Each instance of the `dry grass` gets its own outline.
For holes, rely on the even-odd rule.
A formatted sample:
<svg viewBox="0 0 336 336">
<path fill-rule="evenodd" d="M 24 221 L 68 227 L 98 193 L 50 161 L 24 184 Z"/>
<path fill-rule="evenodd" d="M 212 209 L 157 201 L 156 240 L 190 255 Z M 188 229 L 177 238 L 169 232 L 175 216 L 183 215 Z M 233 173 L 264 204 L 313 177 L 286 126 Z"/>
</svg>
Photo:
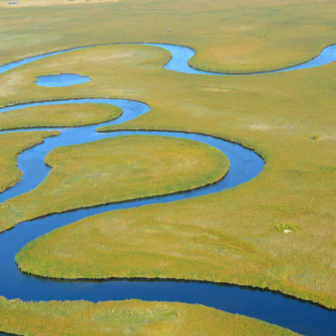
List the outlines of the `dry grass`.
<svg viewBox="0 0 336 336">
<path fill-rule="evenodd" d="M 288 330 L 258 320 L 220 311 L 200 305 L 193 305 L 177 303 L 157 302 L 148 302 L 137 300 L 102 302 L 96 304 L 82 301 L 70 302 L 56 302 L 24 303 L 18 300 L 9 301 L 0 297 L 0 330 L 11 333 L 30 335 L 116 335 L 163 335 L 167 336 L 184 335 L 201 335 L 216 336 L 220 335 L 233 336 L 258 336 L 263 335 L 284 336 L 299 335 Z"/>
<path fill-rule="evenodd" d="M 1 161 L 0 170 L 0 192 L 2 192 L 14 185 L 21 179 L 22 173 L 17 167 L 17 162 L 16 162 L 18 155 L 26 149 L 34 146 L 43 142 L 45 137 L 55 136 L 60 133 L 56 131 L 45 131 L 37 132 L 19 132 L 3 134 L 0 134 L 0 163 Z"/>
<path fill-rule="evenodd" d="M 116 119 L 122 114 L 122 110 L 118 107 L 105 104 L 98 104 L 86 103 L 84 104 L 69 104 L 59 105 L 39 106 L 4 112 L 0 112 L 0 130 L 4 130 L 24 128 L 55 127 L 63 127 L 82 126 L 101 123 Z"/>
</svg>

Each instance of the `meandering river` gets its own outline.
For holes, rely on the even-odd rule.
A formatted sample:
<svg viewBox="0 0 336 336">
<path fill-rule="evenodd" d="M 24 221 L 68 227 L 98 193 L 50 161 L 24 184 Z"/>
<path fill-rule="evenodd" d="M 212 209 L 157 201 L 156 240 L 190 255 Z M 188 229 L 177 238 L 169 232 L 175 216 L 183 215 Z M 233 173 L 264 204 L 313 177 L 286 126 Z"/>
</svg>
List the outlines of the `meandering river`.
<svg viewBox="0 0 336 336">
<path fill-rule="evenodd" d="M 102 103 L 115 105 L 123 108 L 123 114 L 116 120 L 92 126 L 68 128 L 58 128 L 62 133 L 57 137 L 46 139 L 44 143 L 24 151 L 18 158 L 18 167 L 25 173 L 20 182 L 0 195 L 1 202 L 21 194 L 37 187 L 49 173 L 50 169 L 44 162 L 45 156 L 53 149 L 59 146 L 78 144 L 126 134 L 154 134 L 185 138 L 206 143 L 221 150 L 230 159 L 230 169 L 225 178 L 217 183 L 197 190 L 171 195 L 77 210 L 21 223 L 13 229 L 0 234 L 0 294 L 9 299 L 18 298 L 25 300 L 85 300 L 94 301 L 135 299 L 162 301 L 174 301 L 202 304 L 229 312 L 242 314 L 284 327 L 305 335 L 335 335 L 336 325 L 336 313 L 311 303 L 298 300 L 274 292 L 223 284 L 167 280 L 150 280 L 138 279 L 134 280 L 78 281 L 51 280 L 25 275 L 19 271 L 14 261 L 16 253 L 29 242 L 55 229 L 83 218 L 108 211 L 144 206 L 151 204 L 172 202 L 217 192 L 248 182 L 262 171 L 264 162 L 257 154 L 239 145 L 204 135 L 169 132 L 122 132 L 100 133 L 94 131 L 97 127 L 124 123 L 148 112 L 150 108 L 144 103 L 118 99 L 98 99 L 81 99 L 34 103 L 8 107 L 0 109 L 0 113 L 5 111 L 26 108 L 30 106 L 70 103 L 76 104 L 91 103 Z M 169 70 L 204 75 L 226 75 L 197 70 L 190 67 L 187 62 L 194 53 L 190 48 L 172 45 L 156 44 L 148 44 L 166 49 L 172 53 L 172 58 L 164 67 Z M 331 46 L 326 48 L 314 59 L 307 63 L 278 71 L 298 70 L 323 65 L 336 60 L 336 46 Z M 27 59 L 0 67 L 0 74 L 25 64 L 80 48 L 52 53 Z"/>
</svg>

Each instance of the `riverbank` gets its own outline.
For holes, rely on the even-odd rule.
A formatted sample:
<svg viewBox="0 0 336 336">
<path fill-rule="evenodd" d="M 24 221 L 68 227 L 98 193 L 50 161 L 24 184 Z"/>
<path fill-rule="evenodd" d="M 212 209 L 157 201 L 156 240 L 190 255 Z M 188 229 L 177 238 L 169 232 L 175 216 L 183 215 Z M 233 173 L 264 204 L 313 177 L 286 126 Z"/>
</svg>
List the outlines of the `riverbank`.
<svg viewBox="0 0 336 336">
<path fill-rule="evenodd" d="M 223 331 L 226 336 L 252 336 L 256 335 L 293 336 L 298 334 L 282 328 L 260 321 L 242 316 L 227 313 L 200 305 L 189 305 L 178 303 L 156 302 L 149 302 L 137 300 L 131 300 L 107 302 L 95 304 L 83 301 L 70 302 L 28 303 L 23 303 L 18 300 L 9 301 L 0 297 L 0 313 L 2 317 L 0 321 L 0 331 L 18 334 L 33 335 L 37 333 L 41 335 L 92 335 L 121 335 L 125 334 L 138 335 L 170 335 L 174 336 L 181 333 L 191 335 L 202 333 L 211 336 L 223 335 Z"/>
<path fill-rule="evenodd" d="M 151 111 L 123 126 L 122 129 L 165 129 L 212 134 L 218 137 L 241 143 L 261 154 L 267 163 L 264 171 L 258 178 L 243 186 L 204 198 L 147 207 L 145 211 L 138 208 L 128 211 L 128 215 L 140 222 L 149 215 L 153 223 L 165 217 L 165 222 L 188 226 L 191 220 L 193 226 L 228 234 L 253 246 L 260 258 L 255 267 L 244 262 L 249 252 L 233 249 L 234 255 L 238 255 L 246 277 L 237 272 L 225 273 L 221 281 L 266 287 L 324 304 L 328 307 L 335 307 L 334 277 L 331 271 L 334 259 L 332 243 L 333 229 L 331 222 L 335 215 L 331 202 L 333 189 L 329 184 L 335 181 L 333 165 L 334 146 L 332 122 L 333 118 L 333 78 L 334 64 L 308 70 L 256 76 L 230 77 L 206 76 L 192 76 L 161 69 L 170 57 L 164 50 L 144 46 L 120 45 L 79 50 L 53 57 L 53 70 L 59 64 L 63 71 L 74 73 L 82 72 L 82 59 L 85 58 L 87 73 L 93 81 L 82 86 L 74 87 L 71 91 L 71 97 L 81 97 L 95 94 L 141 100 L 151 106 Z M 16 101 L 47 99 L 55 94 L 57 98 L 70 98 L 70 93 L 64 88 L 55 88 L 51 92 L 44 88 L 32 89 L 32 84 L 23 84 L 21 96 L 15 96 Z M 27 79 L 23 83 L 29 83 L 29 78 L 50 71 L 49 59 L 45 59 L 14 71 Z M 282 223 L 293 223 L 301 229 L 296 233 L 286 234 L 276 230 L 276 226 Z M 224 254 L 222 261 L 227 269 L 239 269 L 235 258 Z M 270 268 L 264 264 L 262 254 L 277 262 Z M 113 81 L 118 83 L 118 87 L 111 87 L 107 72 L 113 74 Z M 258 276 L 251 281 L 248 274 L 254 274 L 256 269 Z M 5 79 L 12 75 L 8 72 L 1 77 Z M 207 280 L 219 280 L 216 275 Z M 317 134 L 319 138 L 313 141 L 312 136 Z M 13 101 L 10 94 L 5 100 Z M 109 129 L 114 130 L 122 128 L 116 126 Z M 198 279 L 205 278 L 199 274 Z"/>
</svg>

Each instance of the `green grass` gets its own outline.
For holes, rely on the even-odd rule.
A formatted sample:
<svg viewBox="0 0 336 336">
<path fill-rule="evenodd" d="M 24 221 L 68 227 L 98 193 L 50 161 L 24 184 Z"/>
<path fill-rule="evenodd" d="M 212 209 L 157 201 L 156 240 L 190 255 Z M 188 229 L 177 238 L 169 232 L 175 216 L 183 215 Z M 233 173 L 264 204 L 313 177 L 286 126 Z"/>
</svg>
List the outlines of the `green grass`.
<svg viewBox="0 0 336 336">
<path fill-rule="evenodd" d="M 12 133 L 0 134 L 0 163 L 1 161 L 0 170 L 0 192 L 2 192 L 14 185 L 21 179 L 22 173 L 17 167 L 17 158 L 20 153 L 29 148 L 44 142 L 44 138 L 57 135 L 61 132 L 55 131 L 43 131 L 39 132 L 33 131 L 35 132 L 16 132 Z"/>
<path fill-rule="evenodd" d="M 0 330 L 9 333 L 29 335 L 118 335 L 148 335 L 169 336 L 181 335 L 236 336 L 272 335 L 276 336 L 299 335 L 288 330 L 251 318 L 227 313 L 200 305 L 193 305 L 177 303 L 159 302 L 149 302 L 137 300 L 133 300 L 93 303 L 83 301 L 69 302 L 55 302 L 25 303 L 19 300 L 13 300 L 9 301 L 0 297 Z"/>
<path fill-rule="evenodd" d="M 106 2 L 111 3 L 119 1 L 117 0 L 28 0 L 14 1 L 17 2 L 13 5 L 15 6 L 8 4 L 12 1 L 4 0 L 0 0 L 0 8 L 3 7 L 32 7 L 39 6 L 43 7 L 48 6 L 63 6 L 68 4 L 73 5 L 88 3 L 89 2 L 86 1 L 90 1 L 89 3 L 99 3 Z"/>
<path fill-rule="evenodd" d="M 314 69 L 258 76 L 230 77 L 194 76 L 163 70 L 162 65 L 169 59 L 169 54 L 156 47 L 119 45 L 87 49 L 56 56 L 51 60 L 42 60 L 2 76 L 1 85 L 11 91 L 15 87 L 4 84 L 11 78 L 22 78 L 15 90 L 20 90 L 20 95 L 9 94 L 2 103 L 32 101 L 55 98 L 59 99 L 93 97 L 127 98 L 142 101 L 151 106 L 151 111 L 126 124 L 109 127 L 103 130 L 128 129 L 171 130 L 205 133 L 240 143 L 258 152 L 266 161 L 265 169 L 257 178 L 236 188 L 200 198 L 167 204 L 149 206 L 144 209 L 132 209 L 126 212 L 111 213 L 111 222 L 118 217 L 123 222 L 134 222 L 140 226 L 150 221 L 151 225 L 173 226 L 170 234 L 178 238 L 181 230 L 186 233 L 187 241 L 193 244 L 193 233 L 203 232 L 208 235 L 214 231 L 221 237 L 230 237 L 235 244 L 227 243 L 223 238 L 218 261 L 218 269 L 213 268 L 212 254 L 204 251 L 213 249 L 211 240 L 196 246 L 193 255 L 183 253 L 184 261 L 170 271 L 178 277 L 243 284 L 278 290 L 301 298 L 316 301 L 329 307 L 336 307 L 336 277 L 333 271 L 335 258 L 333 237 L 336 233 L 333 224 L 336 215 L 333 203 L 335 174 L 335 138 L 333 124 L 335 110 L 334 85 L 335 63 Z M 67 206 L 61 207 L 58 199 L 52 206 L 44 204 L 45 196 L 34 192 L 11 200 L 1 205 L 1 228 L 10 227 L 28 218 L 32 218 L 50 212 L 67 210 Z M 38 75 L 51 73 L 60 68 L 65 72 L 89 75 L 92 81 L 69 90 L 65 88 L 57 88 L 51 92 L 45 88 L 35 86 L 32 81 Z M 145 270 L 138 270 L 138 262 L 120 259 L 119 275 L 123 276 L 125 272 L 146 274 Z M 298 233 L 285 235 L 276 231 L 275 226 L 282 223 L 296 223 L 301 229 Z M 104 193 L 90 198 L 82 190 L 79 198 L 87 200 L 77 206 L 89 206 L 103 202 Z M 165 245 L 165 237 L 159 240 L 154 236 L 148 246 Z M 162 248 L 160 252 L 170 260 L 172 250 Z M 184 267 L 189 260 L 200 267 Z M 311 141 L 311 134 L 320 134 L 317 141 Z M 240 243 L 252 247 L 253 251 L 239 247 Z M 169 273 L 168 271 L 156 270 L 162 277 Z M 204 259 L 194 261 L 195 255 L 204 255 Z M 24 213 L 28 207 L 39 211 Z M 135 231 L 130 237 L 130 241 L 136 241 Z"/>
<path fill-rule="evenodd" d="M 101 215 L 80 222 L 86 231 L 83 240 L 78 238 L 71 251 L 66 244 L 72 237 L 64 237 L 59 230 L 37 242 L 42 243 L 54 235 L 60 247 L 35 244 L 37 250 L 45 249 L 56 256 L 51 262 L 61 264 L 69 275 L 67 253 L 78 259 L 77 274 L 84 271 L 85 244 L 91 236 L 90 229 L 108 233 L 90 242 L 96 259 L 115 256 L 116 267 L 98 264 L 94 274 L 123 276 L 137 275 L 220 281 L 273 289 L 330 307 L 336 307 L 336 269 L 335 228 L 336 213 L 334 202 L 336 186 L 335 141 L 335 84 L 336 64 L 331 64 L 313 69 L 260 76 L 223 77 L 197 76 L 171 72 L 161 68 L 169 60 L 169 53 L 156 48 L 120 45 L 76 51 L 37 62 L 0 75 L 1 106 L 40 100 L 94 97 L 123 98 L 143 101 L 151 107 L 150 112 L 126 124 L 103 130 L 126 129 L 172 130 L 205 133 L 240 143 L 260 153 L 266 161 L 265 169 L 257 178 L 236 188 L 200 198 Z M 164 2 L 146 1 L 122 1 L 113 4 L 81 5 L 71 7 L 9 8 L 0 11 L 1 64 L 37 54 L 84 45 L 121 42 L 160 42 L 186 45 L 195 49 L 196 53 L 190 64 L 204 69 L 233 72 L 263 71 L 299 63 L 316 56 L 323 47 L 335 42 L 335 3 L 331 1 L 289 0 L 279 2 L 265 1 L 173 1 Z M 89 83 L 68 88 L 48 89 L 34 85 L 36 77 L 60 72 L 77 73 L 94 79 Z M 20 212 L 27 205 L 15 199 L 0 206 L 1 228 L 10 227 L 26 219 Z M 301 230 L 287 236 L 274 228 L 282 223 L 295 223 Z M 119 230 L 113 241 L 107 224 Z M 80 224 L 76 223 L 65 229 L 69 233 L 77 231 Z M 31 198 L 41 208 L 42 196 Z M 97 197 L 87 200 L 86 206 L 97 203 Z M 99 243 L 108 250 L 98 253 Z M 33 318 L 27 322 L 26 329 L 35 322 Z M 197 317 L 188 324 L 198 323 Z M 138 261 L 147 262 L 143 268 Z M 68 323 L 64 330 L 74 326 Z M 17 329 L 21 324 L 14 320 Z M 312 135 L 319 135 L 315 142 Z M 118 223 L 130 230 L 123 230 Z M 16 319 L 11 310 L 10 317 Z"/>
<path fill-rule="evenodd" d="M 94 4 L 88 3 L 73 5 L 77 2 L 65 1 L 65 6 L 32 7 L 20 8 L 13 6 L 9 8 L 1 8 L 0 19 L 0 38 L 1 42 L 0 65 L 25 57 L 52 51 L 80 46 L 122 42 L 159 42 L 186 45 L 196 50 L 196 57 L 190 61 L 193 66 L 215 71 L 242 72 L 260 71 L 281 68 L 308 60 L 314 57 L 327 45 L 336 42 L 335 35 L 336 23 L 334 17 L 336 7 L 334 2 L 329 0 L 253 0 L 230 1 L 178 0 L 163 1 L 153 0 L 123 0 L 123 1 Z"/>
<path fill-rule="evenodd" d="M 231 234 L 225 234 L 219 230 L 196 227 L 191 223 L 188 225 L 171 222 L 167 224 L 166 219 L 169 214 L 163 216 L 161 222 L 149 215 L 139 220 L 126 210 L 87 218 L 56 230 L 35 240 L 24 247 L 16 256 L 16 262 L 21 271 L 32 274 L 53 278 L 65 278 L 69 279 L 84 278 L 94 279 L 101 278 L 124 277 L 166 278 L 204 280 L 223 282 L 228 281 L 228 275 L 240 274 L 251 281 L 256 281 L 261 285 L 271 279 L 265 277 L 262 283 L 259 278 L 261 270 L 266 268 L 270 269 L 276 265 L 275 260 L 256 248 L 251 244 Z M 230 260 L 235 260 L 235 265 L 231 265 Z M 244 274 L 244 269 L 249 269 L 248 274 Z M 188 219 L 193 219 L 191 213 Z"/>
<path fill-rule="evenodd" d="M 282 223 L 275 226 L 275 227 L 277 231 L 282 232 L 288 233 L 289 232 L 295 232 L 300 230 L 299 226 L 293 223 Z"/>
<path fill-rule="evenodd" d="M 87 103 L 83 104 L 68 104 L 30 107 L 13 111 L 1 112 L 0 115 L 0 130 L 4 130 L 24 128 L 61 127 L 83 126 L 105 122 L 118 118 L 122 114 L 122 110 L 119 107 L 106 104 L 98 104 Z"/>
<path fill-rule="evenodd" d="M 45 160 L 52 169 L 50 173 L 38 187 L 7 202 L 16 213 L 16 218 L 33 218 L 56 212 L 61 212 L 82 207 L 149 197 L 174 193 L 197 188 L 216 182 L 226 174 L 229 168 L 229 161 L 220 151 L 208 145 L 199 142 L 171 137 L 133 135 L 131 136 L 121 136 L 79 145 L 60 147 L 49 153 Z"/>
</svg>

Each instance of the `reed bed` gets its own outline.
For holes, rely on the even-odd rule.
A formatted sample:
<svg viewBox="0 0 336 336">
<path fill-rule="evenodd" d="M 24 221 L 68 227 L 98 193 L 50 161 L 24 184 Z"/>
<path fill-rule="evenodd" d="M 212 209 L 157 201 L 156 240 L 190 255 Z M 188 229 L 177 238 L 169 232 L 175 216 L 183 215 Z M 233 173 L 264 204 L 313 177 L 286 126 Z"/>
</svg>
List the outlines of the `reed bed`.
<svg viewBox="0 0 336 336">
<path fill-rule="evenodd" d="M 154 271 L 164 277 L 170 272 L 179 277 L 243 284 L 278 290 L 301 298 L 315 301 L 329 307 L 336 307 L 335 252 L 333 238 L 334 234 L 335 209 L 333 205 L 335 173 L 335 140 L 333 123 L 335 110 L 334 83 L 335 63 L 309 70 L 254 76 L 198 76 L 172 72 L 161 68 L 169 58 L 169 53 L 158 48 L 132 45 L 119 45 L 80 50 L 67 54 L 55 56 L 52 63 L 46 59 L 1 76 L 4 84 L 11 77 L 21 76 L 20 95 L 10 94 L 3 100 L 3 104 L 30 100 L 80 98 L 92 96 L 131 99 L 145 102 L 151 107 L 151 111 L 128 123 L 98 130 L 107 131 L 123 129 L 171 130 L 204 133 L 239 143 L 258 152 L 267 161 L 264 170 L 257 178 L 239 187 L 216 194 L 181 202 L 150 206 L 145 209 L 134 209 L 124 212 L 110 214 L 111 223 L 120 216 L 122 222 L 132 221 L 140 226 L 150 221 L 154 225 L 173 225 L 172 235 L 178 236 L 179 232 L 189 229 L 187 241 L 193 242 L 193 231 L 215 232 L 219 235 L 252 246 L 253 250 L 241 248 L 221 240 L 224 245 L 219 261 L 218 272 L 213 269 L 212 253 L 204 252 L 210 242 L 198 245 L 199 251 L 193 255 L 183 252 L 183 259 L 199 264 L 199 268 L 174 267 Z M 1 205 L 1 228 L 10 227 L 24 220 L 52 212 L 70 210 L 71 206 L 59 207 L 60 199 L 51 206 L 43 205 L 44 199 L 42 186 L 38 189 L 41 194 L 34 192 L 13 199 Z M 60 69 L 70 73 L 81 73 L 85 59 L 85 74 L 94 80 L 86 84 L 68 89 L 57 88 L 51 92 L 29 83 L 28 79 Z M 121 278 L 130 268 L 132 273 L 153 274 L 137 269 L 142 247 L 138 247 L 139 255 L 134 262 L 125 259 L 124 270 L 121 258 L 118 273 Z M 82 189 L 78 198 L 84 200 L 79 206 L 87 206 L 102 203 L 104 193 L 93 197 Z M 290 223 L 300 228 L 297 232 L 286 233 L 276 230 L 280 223 Z M 178 251 L 167 248 L 160 250 L 170 261 Z M 154 234 L 148 246 L 165 245 L 164 237 L 158 241 Z M 135 230 L 130 235 L 130 241 L 136 241 Z M 88 176 L 83 184 L 91 185 Z M 195 255 L 208 257 L 194 260 Z M 25 213 L 27 208 L 39 210 Z M 159 259 L 154 255 L 152 265 Z M 104 202 L 114 201 L 105 197 Z M 317 141 L 311 138 L 318 134 Z M 9 91 L 15 88 L 7 85 Z M 111 87 L 111 82 L 119 84 Z M 109 268 L 106 276 L 112 272 Z"/>
<path fill-rule="evenodd" d="M 169 335 L 174 336 L 178 334 L 189 335 L 204 335 L 215 336 L 224 334 L 228 336 L 254 336 L 258 335 L 293 336 L 298 334 L 283 328 L 250 318 L 238 315 L 227 313 L 200 305 L 193 305 L 177 303 L 159 302 L 149 302 L 137 300 L 133 300 L 102 302 L 96 304 L 84 301 L 46 302 L 35 303 L 33 302 L 25 303 L 19 300 L 8 300 L 0 297 L 0 330 L 8 333 L 30 335 L 113 335 Z"/>
<path fill-rule="evenodd" d="M 83 207 L 163 195 L 194 189 L 216 182 L 226 174 L 229 168 L 229 161 L 222 152 L 208 145 L 194 141 L 169 137 L 138 135 L 132 135 L 105 139 L 85 144 L 62 147 L 57 148 L 47 155 L 45 161 L 52 169 L 50 173 L 38 187 L 31 191 L 9 200 L 4 204 L 12 204 L 13 209 L 15 208 L 17 218 L 35 218 L 49 213 L 62 212 Z"/>
<path fill-rule="evenodd" d="M 0 114 L 0 130 L 7 130 L 27 128 L 39 128 L 62 127 L 85 126 L 110 121 L 119 117 L 122 113 L 122 111 L 119 107 L 106 104 L 101 104 L 86 103 L 82 104 L 72 104 L 52 105 L 29 107 L 24 109 L 2 112 Z"/>
<path fill-rule="evenodd" d="M 116 266 L 98 264 L 88 277 L 115 275 L 119 277 L 137 275 L 220 281 L 267 288 L 317 302 L 328 307 L 336 308 L 335 192 L 336 188 L 335 137 L 335 64 L 307 70 L 256 76 L 211 77 L 174 73 L 161 68 L 170 58 L 169 52 L 146 46 L 120 45 L 76 51 L 46 59 L 0 75 L 0 100 L 2 106 L 40 100 L 94 97 L 122 98 L 143 101 L 151 107 L 150 112 L 126 124 L 100 130 L 132 129 L 169 130 L 205 133 L 243 144 L 259 153 L 266 161 L 265 169 L 257 178 L 237 188 L 195 199 L 111 213 L 87 219 L 41 238 L 29 246 L 36 254 L 29 257 L 29 263 L 42 260 L 38 252 L 48 251 L 54 258 L 41 265 L 39 272 L 55 276 L 75 277 L 84 274 L 83 259 L 87 252 L 84 245 L 88 240 L 94 252 L 92 259 L 113 257 Z M 130 0 L 107 4 L 60 7 L 3 8 L 0 12 L 1 64 L 42 53 L 86 45 L 125 42 L 158 42 L 184 45 L 193 48 L 197 54 L 190 61 L 190 65 L 207 70 L 240 73 L 277 69 L 306 61 L 314 57 L 327 45 L 335 43 L 335 3 L 328 1 L 302 0 L 270 1 L 186 1 L 174 0 L 165 2 Z M 45 334 L 59 321 L 55 311 L 46 318 L 47 305 L 68 305 L 64 311 L 83 305 L 82 315 L 90 313 L 90 303 L 24 303 L 2 299 L 0 324 L 2 330 L 18 334 L 43 330 Z M 48 89 L 35 86 L 36 76 L 52 74 L 59 71 L 90 76 L 91 82 L 77 87 Z M 12 227 L 29 217 L 17 213 L 27 205 L 15 199 L 0 205 L 1 229 Z M 225 321 L 225 313 L 218 313 L 225 324 L 213 334 L 228 330 L 231 322 L 237 321 L 233 334 L 245 326 L 243 316 Z M 203 311 L 178 329 L 200 327 L 197 323 L 206 315 Z M 72 320 L 58 324 L 61 334 L 76 327 Z M 287 222 L 300 230 L 288 233 L 276 228 Z M 264 329 L 259 325 L 242 330 L 244 336 L 255 331 L 259 336 Z M 75 233 L 81 228 L 85 233 L 75 241 L 62 233 Z M 78 261 L 74 275 L 66 269 L 73 257 Z M 91 333 L 91 320 L 82 318 L 80 326 Z M 101 304 L 103 316 L 116 303 Z M 30 195 L 30 201 L 41 208 L 41 198 Z M 94 197 L 86 201 L 86 207 L 101 202 Z M 212 314 L 206 325 L 208 329 L 216 325 Z M 107 223 L 118 232 L 113 240 Z M 98 253 L 99 244 L 111 250 Z M 44 244 L 55 239 L 59 246 Z M 166 315 L 158 310 L 157 316 L 163 320 Z M 93 240 L 91 230 L 96 230 L 98 237 Z M 134 304 L 127 300 L 124 305 L 130 308 Z M 50 210 L 44 210 L 33 214 L 37 216 Z M 122 222 L 128 232 L 116 224 Z M 125 326 L 132 325 L 126 317 Z M 273 330 L 266 330 L 265 334 L 272 334 Z M 66 245 L 71 242 L 73 249 Z"/>
<path fill-rule="evenodd" d="M 8 8 L 1 7 L 0 20 L 0 35 L 1 45 L 0 64 L 47 52 L 87 45 L 134 42 L 156 42 L 189 46 L 196 51 L 196 56 L 190 61 L 191 65 L 206 70 L 243 73 L 276 69 L 304 62 L 314 57 L 327 45 L 335 43 L 335 2 L 328 0 L 287 0 L 283 1 L 271 0 L 210 1 L 200 0 L 176 0 L 164 1 L 152 0 L 102 1 L 97 4 L 80 0 L 68 1 L 64 0 L 64 6 L 52 5 L 61 0 L 22 0 L 20 5 L 8 5 L 8 1 L 1 0 Z M 49 2 L 47 7 L 25 7 L 24 3 L 28 1 L 32 4 L 40 2 Z"/>
</svg>

